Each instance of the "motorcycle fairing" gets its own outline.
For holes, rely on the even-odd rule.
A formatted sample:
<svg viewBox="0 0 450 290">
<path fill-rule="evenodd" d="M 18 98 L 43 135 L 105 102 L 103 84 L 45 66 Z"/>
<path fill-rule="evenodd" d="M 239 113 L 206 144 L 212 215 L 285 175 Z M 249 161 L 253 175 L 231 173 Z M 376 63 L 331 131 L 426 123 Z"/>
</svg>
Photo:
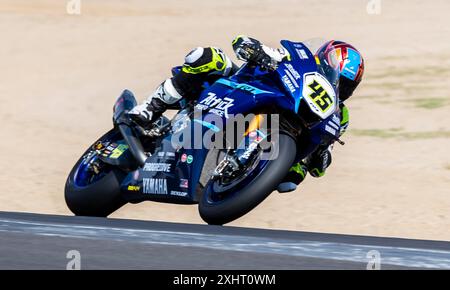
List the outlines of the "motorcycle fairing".
<svg viewBox="0 0 450 290">
<path fill-rule="evenodd" d="M 298 112 L 301 105 L 305 105 L 303 92 L 304 76 L 308 74 L 318 73 L 316 61 L 310 51 L 301 43 L 295 43 L 284 40 L 281 44 L 290 52 L 290 60 L 281 63 L 276 72 L 270 73 L 262 72 L 257 69 L 253 73 L 257 76 L 249 79 L 249 70 L 245 64 L 238 73 L 231 77 L 220 79 L 202 92 L 195 108 L 198 112 L 202 110 L 205 114 L 199 117 L 195 117 L 193 122 L 189 122 L 187 128 L 192 131 L 199 130 L 203 132 L 210 130 L 216 131 L 216 126 L 205 121 L 206 117 L 211 114 L 219 115 L 225 121 L 232 114 L 244 114 L 262 106 L 277 106 L 283 109 Z M 153 155 L 147 158 L 144 167 L 129 174 L 125 179 L 121 187 L 128 202 L 138 202 L 144 200 L 150 200 L 174 203 L 194 203 L 198 202 L 199 197 L 196 191 L 208 150 L 204 148 L 200 149 L 187 149 L 171 144 L 172 134 L 168 134 L 162 141 L 160 146 Z M 334 106 L 333 112 L 322 115 L 323 120 L 308 128 L 306 144 L 308 144 L 299 155 L 300 159 L 306 157 L 325 140 L 339 137 L 339 114 Z M 283 85 L 276 84 L 273 78 L 277 79 Z M 167 167 L 171 169 L 164 171 L 160 170 Z"/>
</svg>

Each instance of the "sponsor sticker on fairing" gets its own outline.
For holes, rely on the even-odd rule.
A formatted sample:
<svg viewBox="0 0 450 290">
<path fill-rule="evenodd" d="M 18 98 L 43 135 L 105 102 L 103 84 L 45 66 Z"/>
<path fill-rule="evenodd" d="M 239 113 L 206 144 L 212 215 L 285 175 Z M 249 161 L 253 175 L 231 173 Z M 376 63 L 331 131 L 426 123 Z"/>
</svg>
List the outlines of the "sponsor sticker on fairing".
<svg viewBox="0 0 450 290">
<path fill-rule="evenodd" d="M 171 164 L 167 163 L 146 163 L 144 166 L 143 170 L 145 171 L 160 172 L 170 172 L 171 170 Z"/>
<path fill-rule="evenodd" d="M 333 128 L 327 125 L 325 126 L 325 130 L 333 135 L 337 135 L 336 134 L 337 131 Z"/>
<path fill-rule="evenodd" d="M 209 108 L 209 112 L 215 114 L 219 116 L 228 118 L 228 111 L 233 105 L 234 107 L 234 99 L 228 98 L 226 97 L 222 99 L 223 98 L 218 97 L 215 93 L 209 92 L 207 97 L 201 101 L 196 106 L 197 109 L 204 110 Z"/>
<path fill-rule="evenodd" d="M 291 81 L 287 75 L 284 75 L 282 78 L 282 80 L 283 82 L 290 91 L 292 93 L 294 93 L 296 89 L 295 88 Z"/>
<path fill-rule="evenodd" d="M 296 47 L 296 51 L 299 57 L 304 60 L 309 58 L 307 54 L 304 49 L 297 49 Z"/>
<path fill-rule="evenodd" d="M 170 192 L 170 195 L 176 196 L 180 196 L 183 197 L 187 196 L 188 193 L 186 192 L 178 191 L 174 191 L 174 190 Z"/>
<path fill-rule="evenodd" d="M 189 186 L 189 184 L 188 179 L 180 179 L 180 182 L 179 187 L 182 188 L 188 188 Z"/>
<path fill-rule="evenodd" d="M 143 178 L 143 193 L 146 194 L 154 194 L 167 195 L 168 193 L 167 185 L 167 181 L 166 179 L 156 178 Z"/>
<path fill-rule="evenodd" d="M 138 191 L 140 190 L 140 186 L 134 185 L 129 185 L 127 188 L 128 191 Z"/>
<path fill-rule="evenodd" d="M 293 64 L 287 63 L 285 65 L 288 69 L 291 74 L 295 79 L 295 80 L 299 80 L 301 77 L 299 73 L 292 65 Z"/>
<path fill-rule="evenodd" d="M 289 71 L 285 69 L 286 70 L 284 70 L 286 74 L 289 78 L 292 84 L 293 84 L 298 90 L 299 86 L 294 77 Z"/>
</svg>

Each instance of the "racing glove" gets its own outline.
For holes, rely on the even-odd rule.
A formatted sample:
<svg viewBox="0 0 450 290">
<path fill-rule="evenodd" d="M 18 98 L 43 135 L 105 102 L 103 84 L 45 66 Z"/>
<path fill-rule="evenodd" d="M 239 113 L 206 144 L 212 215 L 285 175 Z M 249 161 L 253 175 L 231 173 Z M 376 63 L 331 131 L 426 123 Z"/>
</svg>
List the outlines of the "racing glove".
<svg viewBox="0 0 450 290">
<path fill-rule="evenodd" d="M 238 36 L 233 42 L 233 48 L 238 58 L 239 59 L 247 62 L 256 64 L 260 66 L 262 70 L 273 71 L 277 69 L 278 65 L 278 61 L 270 56 L 264 51 L 263 46 L 258 40 L 244 36 Z"/>
</svg>

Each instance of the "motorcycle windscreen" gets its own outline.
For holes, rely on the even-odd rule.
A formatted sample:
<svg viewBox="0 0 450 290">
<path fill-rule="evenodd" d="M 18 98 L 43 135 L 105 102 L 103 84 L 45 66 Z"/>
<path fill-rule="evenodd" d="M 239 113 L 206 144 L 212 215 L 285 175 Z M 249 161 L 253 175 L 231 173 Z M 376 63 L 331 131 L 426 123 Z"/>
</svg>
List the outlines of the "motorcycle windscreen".
<svg viewBox="0 0 450 290">
<path fill-rule="evenodd" d="M 137 105 L 137 103 L 135 98 L 132 92 L 128 90 L 124 90 L 115 103 L 115 104 L 113 108 L 113 119 L 114 123 L 115 123 L 124 111 L 128 111 L 130 110 Z"/>
</svg>

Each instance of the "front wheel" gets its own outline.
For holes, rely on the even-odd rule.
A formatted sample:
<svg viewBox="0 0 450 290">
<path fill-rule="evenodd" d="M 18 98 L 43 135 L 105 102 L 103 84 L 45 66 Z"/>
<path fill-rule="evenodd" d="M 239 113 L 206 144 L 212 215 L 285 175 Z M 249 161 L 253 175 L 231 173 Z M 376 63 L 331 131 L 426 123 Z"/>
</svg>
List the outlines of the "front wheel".
<svg viewBox="0 0 450 290">
<path fill-rule="evenodd" d="M 90 147 L 78 161 L 71 171 L 67 179 L 65 187 L 65 201 L 70 210 L 77 216 L 89 216 L 106 217 L 126 203 L 121 197 L 120 186 L 121 182 L 125 176 L 125 173 L 114 167 L 104 164 L 100 169 L 93 171 L 91 165 L 99 161 L 96 152 Z M 111 130 L 99 139 L 99 141 L 112 140 L 118 137 L 118 132 Z"/>
<path fill-rule="evenodd" d="M 296 155 L 296 142 L 291 136 L 281 132 L 279 136 L 278 142 L 273 142 L 271 150 L 278 152 L 277 158 L 266 160 L 257 160 L 255 165 L 243 176 L 234 181 L 229 181 L 225 184 L 217 179 L 211 179 L 205 186 L 202 198 L 199 204 L 199 212 L 202 219 L 209 224 L 220 225 L 230 222 L 244 215 L 250 211 L 263 201 L 277 186 L 283 179 L 292 165 Z"/>
</svg>

